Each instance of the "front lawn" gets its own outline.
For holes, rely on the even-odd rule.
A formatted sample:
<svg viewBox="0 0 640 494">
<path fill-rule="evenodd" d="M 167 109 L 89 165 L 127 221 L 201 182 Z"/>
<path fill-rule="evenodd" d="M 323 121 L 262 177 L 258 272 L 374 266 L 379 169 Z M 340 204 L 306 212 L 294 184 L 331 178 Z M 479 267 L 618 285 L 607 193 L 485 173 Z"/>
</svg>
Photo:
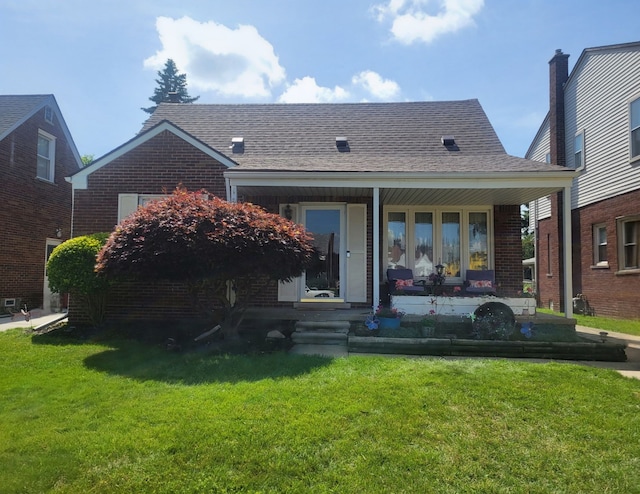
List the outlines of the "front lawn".
<svg viewBox="0 0 640 494">
<path fill-rule="evenodd" d="M 456 360 L 370 357 L 331 359 L 274 353 L 249 356 L 216 356 L 203 353 L 175 353 L 129 341 L 81 342 L 59 335 L 30 336 L 18 329 L 0 334 L 0 452 L 1 492 L 201 492 L 426 493 L 503 492 L 640 493 L 640 381 L 624 378 L 615 372 L 566 363 L 539 364 L 489 359 Z"/>
</svg>

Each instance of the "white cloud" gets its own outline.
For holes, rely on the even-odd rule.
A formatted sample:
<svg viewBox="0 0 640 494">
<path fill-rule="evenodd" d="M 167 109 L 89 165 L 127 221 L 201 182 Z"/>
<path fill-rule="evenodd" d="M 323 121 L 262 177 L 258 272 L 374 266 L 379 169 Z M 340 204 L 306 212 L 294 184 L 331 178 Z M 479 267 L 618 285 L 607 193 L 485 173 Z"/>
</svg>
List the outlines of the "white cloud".
<svg viewBox="0 0 640 494">
<path fill-rule="evenodd" d="M 427 9 L 435 0 L 388 0 L 388 4 L 375 5 L 374 9 L 377 13 L 377 18 L 381 22 L 391 19 L 391 31 L 396 40 L 407 45 L 417 41 L 429 43 L 442 35 L 455 32 L 474 24 L 473 17 L 480 12 L 484 5 L 484 0 L 437 0 L 440 8 L 436 11 Z"/>
<path fill-rule="evenodd" d="M 355 86 L 360 86 L 372 96 L 375 98 L 383 100 L 390 100 L 398 96 L 400 92 L 400 87 L 395 81 L 387 79 L 383 79 L 379 74 L 370 70 L 367 70 L 355 75 L 352 79 L 352 84 Z"/>
<path fill-rule="evenodd" d="M 295 79 L 293 84 L 289 85 L 284 93 L 278 98 L 278 102 L 283 103 L 328 103 L 347 100 L 350 95 L 343 87 L 336 86 L 332 89 L 325 87 L 318 86 L 314 77 L 307 76 L 300 79 Z"/>
<path fill-rule="evenodd" d="M 272 45 L 260 35 L 255 27 L 248 25 L 240 25 L 235 30 L 214 22 L 199 22 L 185 16 L 179 19 L 159 16 L 156 20 L 156 26 L 163 48 L 144 61 L 144 67 L 161 70 L 168 58 L 174 59 L 180 73 L 186 73 L 189 90 L 214 91 L 226 96 L 259 97 L 270 97 L 272 87 L 285 81 L 285 70 L 280 64 Z"/>
</svg>

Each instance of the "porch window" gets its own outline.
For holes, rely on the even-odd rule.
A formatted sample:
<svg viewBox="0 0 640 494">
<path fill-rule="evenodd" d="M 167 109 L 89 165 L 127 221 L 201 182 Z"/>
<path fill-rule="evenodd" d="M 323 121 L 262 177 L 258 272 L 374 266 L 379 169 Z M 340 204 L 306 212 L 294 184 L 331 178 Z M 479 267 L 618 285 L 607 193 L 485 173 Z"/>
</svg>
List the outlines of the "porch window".
<svg viewBox="0 0 640 494">
<path fill-rule="evenodd" d="M 414 276 L 426 277 L 433 272 L 433 213 L 429 212 L 416 212 L 414 216 L 415 222 L 414 245 L 415 243 L 415 255 L 413 263 L 413 270 Z"/>
<path fill-rule="evenodd" d="M 387 250 L 387 259 L 386 268 L 405 267 L 411 268 L 415 278 L 425 278 L 434 271 L 436 265 L 440 263 L 445 266 L 445 275 L 448 281 L 457 282 L 462 281 L 466 269 L 490 269 L 491 261 L 491 242 L 490 219 L 491 209 L 465 208 L 456 209 L 391 206 L 386 206 L 384 215 L 386 236 L 384 240 Z"/>
<path fill-rule="evenodd" d="M 489 258 L 487 233 L 488 223 L 488 216 L 486 212 L 469 212 L 469 232 L 468 236 L 469 240 L 469 259 L 468 268 L 475 270 L 485 270 L 489 269 Z"/>
<path fill-rule="evenodd" d="M 620 252 L 620 270 L 635 270 L 640 268 L 639 248 L 640 240 L 640 217 L 621 218 L 618 222 L 618 230 L 619 242 L 622 252 Z"/>
<path fill-rule="evenodd" d="M 631 102 L 630 107 L 630 119 L 631 155 L 632 160 L 640 158 L 640 97 Z"/>
<path fill-rule="evenodd" d="M 460 213 L 454 212 L 442 212 L 442 239 L 441 250 L 442 256 L 439 262 L 445 266 L 444 273 L 446 277 L 460 277 L 461 259 L 460 251 L 461 244 L 460 217 Z"/>
<path fill-rule="evenodd" d="M 387 263 L 389 268 L 407 268 L 406 243 L 407 238 L 406 231 L 406 212 L 389 212 L 387 220 L 387 255 L 388 259 Z"/>
<path fill-rule="evenodd" d="M 594 265 L 599 266 L 608 266 L 607 247 L 607 237 L 606 226 L 603 224 L 598 224 L 593 226 L 594 251 Z"/>
</svg>

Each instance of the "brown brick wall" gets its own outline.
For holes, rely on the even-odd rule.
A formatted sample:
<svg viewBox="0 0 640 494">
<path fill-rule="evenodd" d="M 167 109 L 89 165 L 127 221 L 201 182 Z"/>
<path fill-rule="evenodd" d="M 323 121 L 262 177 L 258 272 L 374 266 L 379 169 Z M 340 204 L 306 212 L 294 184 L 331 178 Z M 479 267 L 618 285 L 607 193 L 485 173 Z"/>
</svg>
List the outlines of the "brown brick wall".
<svg viewBox="0 0 640 494">
<path fill-rule="evenodd" d="M 43 109 L 0 142 L 0 172 L 3 178 L 2 183 L 0 217 L 3 232 L 0 236 L 0 298 L 19 298 L 30 307 L 41 307 L 44 273 L 45 247 L 47 238 L 56 239 L 56 228 L 62 228 L 62 240 L 68 239 L 71 231 L 71 185 L 64 180 L 77 169 L 76 160 L 54 113 L 54 124 L 45 121 Z M 54 184 L 37 179 L 37 141 L 39 129 L 56 137 L 55 156 L 55 173 Z"/>
<path fill-rule="evenodd" d="M 74 237 L 91 233 L 112 231 L 117 222 L 119 193 L 156 194 L 171 193 L 180 183 L 189 190 L 207 189 L 210 193 L 226 199 L 226 189 L 222 173 L 226 167 L 168 131 L 165 131 L 89 175 L 87 190 L 75 190 Z"/>
<path fill-rule="evenodd" d="M 640 191 L 636 191 L 581 208 L 572 212 L 573 296 L 582 292 L 599 315 L 620 318 L 640 318 L 640 305 L 637 300 L 640 289 L 640 272 L 623 273 L 619 269 L 617 227 L 616 218 L 620 217 L 640 214 Z M 561 288 L 558 259 L 562 256 L 561 245 L 558 241 L 556 222 L 553 217 L 539 221 L 538 229 L 538 243 L 536 251 L 536 257 L 538 265 L 538 289 L 542 307 L 549 307 L 552 301 L 556 311 L 561 307 Z M 609 267 L 594 267 L 594 252 L 593 225 L 602 223 L 606 224 Z M 547 275 L 549 256 L 551 260 L 551 275 Z M 547 237 L 550 237 L 551 253 L 547 247 Z"/>
<path fill-rule="evenodd" d="M 496 283 L 499 287 L 499 295 L 514 296 L 523 289 L 522 251 L 520 209 L 519 205 L 502 205 L 494 207 L 495 258 Z"/>
<path fill-rule="evenodd" d="M 581 292 L 585 294 L 598 315 L 622 318 L 640 318 L 640 270 L 626 275 L 620 270 L 621 266 L 618 257 L 617 217 L 640 215 L 640 189 L 633 192 L 584 207 L 577 211 L 580 218 L 579 242 L 582 247 L 580 259 L 582 274 L 582 281 Z M 607 234 L 607 255 L 609 263 L 609 268 L 600 268 L 594 267 L 593 244 L 593 225 L 605 223 Z"/>
<path fill-rule="evenodd" d="M 226 199 L 225 181 L 222 174 L 226 167 L 170 132 L 165 131 L 89 175 L 87 190 L 76 190 L 74 208 L 74 237 L 99 232 L 111 232 L 117 223 L 119 193 L 153 194 L 171 193 L 180 183 L 189 190 L 205 189 L 210 193 Z M 108 320 L 170 320 L 194 315 L 194 309 L 185 286 L 162 282 L 121 283 L 111 291 L 108 304 Z M 88 320 L 71 299 L 70 320 L 77 325 Z"/>
</svg>

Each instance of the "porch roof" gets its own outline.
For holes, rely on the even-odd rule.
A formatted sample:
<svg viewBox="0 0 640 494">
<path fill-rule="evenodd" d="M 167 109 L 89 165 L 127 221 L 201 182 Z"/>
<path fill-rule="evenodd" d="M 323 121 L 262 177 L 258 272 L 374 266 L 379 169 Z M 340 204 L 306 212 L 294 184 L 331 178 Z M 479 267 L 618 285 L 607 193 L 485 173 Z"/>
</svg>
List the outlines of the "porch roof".
<svg viewBox="0 0 640 494">
<path fill-rule="evenodd" d="M 419 205 L 423 204 L 448 206 L 455 205 L 499 205 L 522 204 L 553 193 L 571 185 L 576 174 L 574 170 L 565 169 L 563 173 L 544 171 L 523 171 L 507 173 L 498 171 L 479 172 L 382 172 L 284 172 L 227 170 L 225 174 L 229 185 L 236 188 L 238 197 L 245 196 L 297 196 L 325 198 L 330 197 L 365 198 L 373 196 L 374 190 L 378 190 L 381 205 Z"/>
</svg>

